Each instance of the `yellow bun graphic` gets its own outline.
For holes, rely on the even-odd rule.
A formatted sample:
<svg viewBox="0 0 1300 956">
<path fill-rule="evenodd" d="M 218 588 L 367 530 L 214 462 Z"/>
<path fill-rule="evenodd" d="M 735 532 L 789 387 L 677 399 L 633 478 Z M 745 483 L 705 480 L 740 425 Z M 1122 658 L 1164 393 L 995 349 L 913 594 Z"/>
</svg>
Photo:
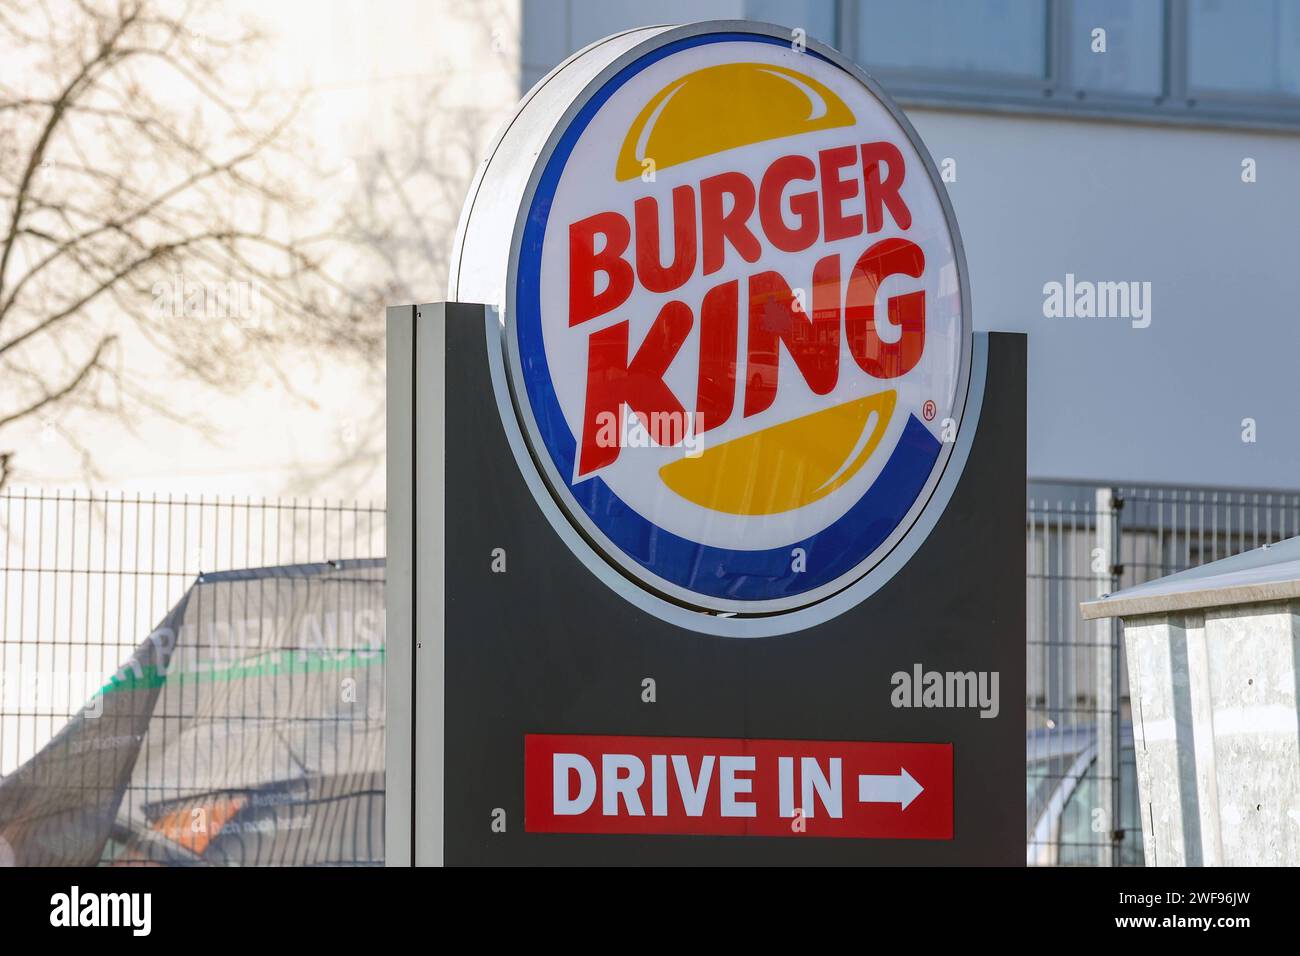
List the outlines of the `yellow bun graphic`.
<svg viewBox="0 0 1300 956">
<path fill-rule="evenodd" d="M 888 390 L 825 409 L 707 449 L 698 458 L 683 458 L 663 466 L 659 472 L 662 482 L 685 499 L 711 510 L 740 515 L 767 515 L 793 510 L 826 496 L 851 478 L 869 458 L 883 436 L 896 404 L 896 391 Z"/>
<path fill-rule="evenodd" d="M 690 73 L 665 86 L 647 103 L 630 128 L 617 158 L 616 180 L 625 181 L 641 177 L 646 158 L 659 170 L 733 148 L 810 132 L 853 125 L 856 118 L 840 98 L 822 83 L 800 72 L 771 64 L 736 63 L 716 65 Z"/>
</svg>

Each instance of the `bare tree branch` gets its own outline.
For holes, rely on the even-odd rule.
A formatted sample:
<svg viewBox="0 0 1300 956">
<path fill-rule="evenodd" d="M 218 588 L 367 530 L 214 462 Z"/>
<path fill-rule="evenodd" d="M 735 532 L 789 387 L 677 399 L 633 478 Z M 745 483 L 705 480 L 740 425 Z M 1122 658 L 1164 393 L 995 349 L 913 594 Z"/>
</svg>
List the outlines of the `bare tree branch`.
<svg viewBox="0 0 1300 956">
<path fill-rule="evenodd" d="M 101 358 L 105 350 L 117 341 L 115 336 L 108 336 L 99 343 L 90 359 L 79 369 L 72 379 L 52 392 L 46 390 L 39 400 L 4 417 L 0 417 L 0 427 L 32 414 L 49 405 L 56 403 L 78 389 L 92 372 L 99 368 Z"/>
<path fill-rule="evenodd" d="M 311 187 L 317 177 L 296 125 L 305 91 L 242 90 L 228 81 L 243 63 L 256 62 L 264 38 L 202 0 L 73 0 L 57 10 L 25 0 L 0 0 L 0 57 L 18 54 L 35 63 L 0 85 L 0 349 L 0 430 L 61 408 L 78 407 L 111 416 L 130 428 L 142 412 L 180 418 L 149 375 L 137 375 L 121 358 L 132 340 L 155 350 L 181 372 L 210 387 L 234 391 L 248 384 L 255 368 L 290 387 L 285 363 L 337 355 L 377 368 L 383 353 L 381 304 L 397 285 L 390 271 L 406 263 L 356 228 L 349 213 L 322 216 Z M 0 488 L 12 473 L 13 451 L 0 456 Z M 385 188 L 395 196 L 407 187 L 391 169 Z M 435 243 L 424 237 L 424 255 L 433 258 Z"/>
</svg>

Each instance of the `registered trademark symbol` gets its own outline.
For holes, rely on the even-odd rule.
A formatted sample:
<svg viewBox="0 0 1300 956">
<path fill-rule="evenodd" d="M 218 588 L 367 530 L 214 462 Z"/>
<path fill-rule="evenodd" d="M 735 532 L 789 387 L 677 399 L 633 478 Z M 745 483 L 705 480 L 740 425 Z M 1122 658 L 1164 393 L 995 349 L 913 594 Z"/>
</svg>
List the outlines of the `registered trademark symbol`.
<svg viewBox="0 0 1300 956">
<path fill-rule="evenodd" d="M 926 400 L 923 405 L 922 412 L 924 419 L 928 422 L 934 419 L 937 411 L 936 406 L 933 400 Z"/>
</svg>

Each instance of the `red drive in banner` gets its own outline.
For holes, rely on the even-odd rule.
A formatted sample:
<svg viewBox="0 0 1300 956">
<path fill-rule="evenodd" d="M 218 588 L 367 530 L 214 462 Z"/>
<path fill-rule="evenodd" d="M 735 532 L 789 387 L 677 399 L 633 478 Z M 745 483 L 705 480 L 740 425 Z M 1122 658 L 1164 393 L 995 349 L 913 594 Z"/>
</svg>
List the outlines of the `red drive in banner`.
<svg viewBox="0 0 1300 956">
<path fill-rule="evenodd" d="M 953 745 L 937 744 L 529 734 L 525 738 L 525 830 L 533 833 L 682 834 L 919 839 L 951 839 L 953 835 Z"/>
</svg>

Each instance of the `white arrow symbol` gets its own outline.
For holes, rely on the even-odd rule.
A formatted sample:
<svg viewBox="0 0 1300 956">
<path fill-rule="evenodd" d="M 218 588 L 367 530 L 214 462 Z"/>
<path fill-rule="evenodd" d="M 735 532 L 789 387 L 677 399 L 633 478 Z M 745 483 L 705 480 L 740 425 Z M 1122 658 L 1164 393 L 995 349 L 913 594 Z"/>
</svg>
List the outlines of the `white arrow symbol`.
<svg viewBox="0 0 1300 956">
<path fill-rule="evenodd" d="M 905 810 L 925 789 L 902 767 L 898 775 L 870 775 L 862 774 L 858 776 L 858 801 L 865 803 L 900 803 L 900 810 Z"/>
</svg>

